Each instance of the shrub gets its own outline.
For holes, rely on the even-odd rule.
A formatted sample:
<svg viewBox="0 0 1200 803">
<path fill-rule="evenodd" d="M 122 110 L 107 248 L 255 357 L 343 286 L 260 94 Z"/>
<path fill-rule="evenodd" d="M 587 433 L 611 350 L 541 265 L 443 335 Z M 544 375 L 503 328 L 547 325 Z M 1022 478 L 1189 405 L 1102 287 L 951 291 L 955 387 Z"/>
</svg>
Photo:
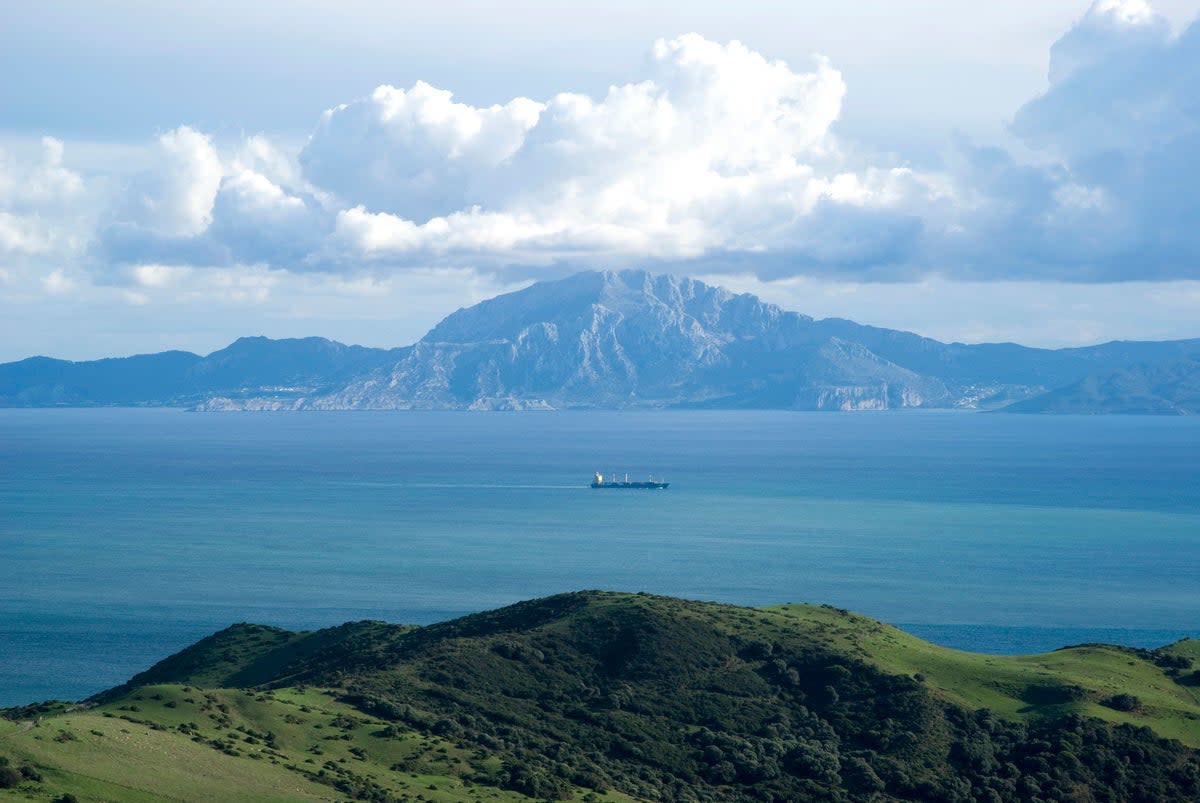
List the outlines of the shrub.
<svg viewBox="0 0 1200 803">
<path fill-rule="evenodd" d="M 11 766 L 7 766 L 7 761 L 4 765 L 0 766 L 0 789 L 14 788 L 22 782 L 23 778 L 22 774 Z"/>
<path fill-rule="evenodd" d="M 1100 701 L 1102 705 L 1121 712 L 1131 712 L 1141 708 L 1141 701 L 1134 695 L 1126 693 L 1120 693 L 1111 696 Z"/>
</svg>

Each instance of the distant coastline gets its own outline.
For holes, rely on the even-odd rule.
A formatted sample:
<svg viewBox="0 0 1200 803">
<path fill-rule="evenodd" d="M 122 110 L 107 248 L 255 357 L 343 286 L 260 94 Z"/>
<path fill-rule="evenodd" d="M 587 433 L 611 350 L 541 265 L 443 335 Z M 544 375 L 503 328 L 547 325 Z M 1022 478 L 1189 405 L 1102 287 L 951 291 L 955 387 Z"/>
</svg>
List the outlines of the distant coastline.
<svg viewBox="0 0 1200 803">
<path fill-rule="evenodd" d="M 177 351 L 79 363 L 38 357 L 0 365 L 0 407 L 166 406 L 208 411 L 385 410 L 453 409 L 479 411 L 578 409 L 779 409 L 826 411 L 955 409 L 1034 413 L 1190 415 L 1200 413 L 1200 339 L 1158 342 L 1113 342 L 1089 347 L 1052 350 L 1005 344 L 946 344 L 912 334 L 835 319 L 818 320 L 690 279 L 628 271 L 583 273 L 494 298 L 448 316 L 416 344 L 393 349 L 363 348 L 318 338 L 278 340 L 250 336 L 206 356 Z"/>
</svg>

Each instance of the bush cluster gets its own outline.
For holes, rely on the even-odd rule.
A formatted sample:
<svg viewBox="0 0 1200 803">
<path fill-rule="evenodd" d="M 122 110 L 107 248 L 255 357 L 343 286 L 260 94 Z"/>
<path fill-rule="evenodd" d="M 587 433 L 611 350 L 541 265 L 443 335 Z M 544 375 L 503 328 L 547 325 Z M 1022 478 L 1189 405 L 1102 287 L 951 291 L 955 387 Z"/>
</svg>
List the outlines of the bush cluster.
<svg viewBox="0 0 1200 803">
<path fill-rule="evenodd" d="M 542 799 L 565 799 L 574 785 L 594 790 L 615 789 L 643 798 L 688 801 L 841 801 L 879 799 L 918 801 L 1171 801 L 1200 798 L 1200 763 L 1195 752 L 1141 729 L 1074 717 L 1028 726 L 958 709 L 937 699 L 913 678 L 891 675 L 783 629 L 773 630 L 748 611 L 731 622 L 703 615 L 677 601 L 648 597 L 631 604 L 572 608 L 568 627 L 556 619 L 569 604 L 555 597 L 553 612 L 529 603 L 492 630 L 471 622 L 398 655 L 379 655 L 379 664 L 356 678 L 346 699 L 368 713 L 500 755 L 504 768 L 491 778 L 475 778 Z M 1029 692 L 1073 696 L 1070 689 Z"/>
</svg>

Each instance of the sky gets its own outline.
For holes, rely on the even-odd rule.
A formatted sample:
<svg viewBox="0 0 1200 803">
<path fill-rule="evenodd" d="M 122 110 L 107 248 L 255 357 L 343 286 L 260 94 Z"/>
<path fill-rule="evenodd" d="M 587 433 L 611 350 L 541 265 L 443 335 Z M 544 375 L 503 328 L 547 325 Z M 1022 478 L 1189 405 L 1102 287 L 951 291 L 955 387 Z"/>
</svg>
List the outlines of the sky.
<svg viewBox="0 0 1200 803">
<path fill-rule="evenodd" d="M 410 344 L 446 314 L 496 294 L 583 269 L 639 268 L 695 276 L 818 317 L 838 316 L 963 343 L 1004 340 L 1053 348 L 1127 339 L 1200 338 L 1200 24 L 1200 0 L 1051 0 L 972 5 L 952 0 L 805 2 L 525 2 L 264 0 L 238 2 L 15 0 L 0 6 L 0 361 L 41 354 L 81 360 L 178 348 L 206 354 L 243 335 L 320 336 L 378 347 Z"/>
</svg>

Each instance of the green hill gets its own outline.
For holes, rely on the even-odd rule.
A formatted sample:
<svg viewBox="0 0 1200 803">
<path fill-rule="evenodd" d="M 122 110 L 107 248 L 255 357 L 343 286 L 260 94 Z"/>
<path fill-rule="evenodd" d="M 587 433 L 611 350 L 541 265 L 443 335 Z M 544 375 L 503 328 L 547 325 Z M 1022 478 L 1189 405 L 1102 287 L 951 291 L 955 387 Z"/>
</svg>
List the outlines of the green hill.
<svg viewBox="0 0 1200 803">
<path fill-rule="evenodd" d="M 0 722 L 0 784 L 12 795 L 47 800 L 71 793 L 81 800 L 351 799 L 432 801 L 549 799 L 634 800 L 1116 801 L 1200 799 L 1200 644 L 1189 639 L 1153 652 L 1091 644 L 1023 658 L 975 655 L 937 647 L 874 620 L 824 606 L 792 605 L 754 609 L 642 595 L 585 592 L 548 597 L 419 629 L 364 621 L 307 634 L 241 624 L 216 633 L 87 703 L 32 706 L 9 710 Z"/>
</svg>

